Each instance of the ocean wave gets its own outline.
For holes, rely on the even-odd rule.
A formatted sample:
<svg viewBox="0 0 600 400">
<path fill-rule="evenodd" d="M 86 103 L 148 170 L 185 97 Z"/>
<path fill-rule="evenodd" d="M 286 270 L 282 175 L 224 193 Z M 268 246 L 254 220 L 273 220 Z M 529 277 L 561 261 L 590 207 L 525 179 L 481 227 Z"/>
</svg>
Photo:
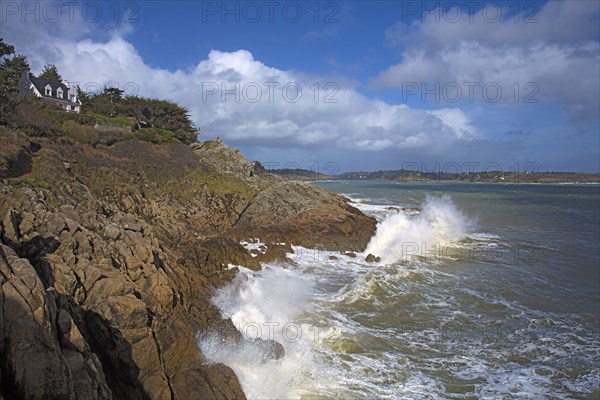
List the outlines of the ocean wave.
<svg viewBox="0 0 600 400">
<path fill-rule="evenodd" d="M 422 212 L 413 216 L 400 213 L 389 216 L 378 224 L 376 233 L 369 243 L 365 252 L 380 256 L 384 263 L 393 263 L 414 256 L 424 256 L 436 250 L 436 247 L 458 242 L 464 238 L 468 231 L 470 223 L 469 219 L 456 207 L 449 197 L 428 198 L 422 208 Z"/>
</svg>

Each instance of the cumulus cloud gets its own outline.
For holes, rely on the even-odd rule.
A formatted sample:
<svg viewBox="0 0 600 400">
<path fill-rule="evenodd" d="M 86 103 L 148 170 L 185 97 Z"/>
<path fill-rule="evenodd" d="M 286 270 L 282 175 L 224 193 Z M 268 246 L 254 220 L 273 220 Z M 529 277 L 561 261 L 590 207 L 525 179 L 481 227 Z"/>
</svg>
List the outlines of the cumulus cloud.
<svg viewBox="0 0 600 400">
<path fill-rule="evenodd" d="M 461 101 L 556 102 L 561 104 L 567 115 L 573 119 L 598 120 L 600 107 L 600 45 L 598 31 L 600 2 L 575 1 L 550 1 L 546 3 L 520 3 L 521 9 L 515 14 L 508 8 L 489 5 L 494 12 L 484 8 L 471 14 L 443 8 L 409 24 L 400 21 L 385 32 L 389 44 L 403 46 L 402 59 L 370 80 L 370 84 L 379 88 L 407 88 L 407 82 L 428 83 L 424 88 L 431 89 L 436 81 L 441 84 L 458 83 L 462 90 Z M 483 87 L 491 83 L 502 90 L 501 96 L 496 96 L 496 88 L 486 94 Z M 441 96 L 442 101 L 455 98 L 454 93 L 450 96 Z M 464 83 L 478 83 L 470 87 Z M 494 16 L 502 15 L 497 22 Z"/>
<path fill-rule="evenodd" d="M 457 108 L 447 108 L 435 111 L 420 110 L 366 98 L 355 89 L 355 83 L 344 79 L 308 75 L 267 66 L 246 50 L 227 52 L 214 50 L 189 69 L 172 71 L 149 66 L 121 31 L 113 31 L 104 42 L 87 38 L 72 39 L 72 35 L 44 30 L 42 23 L 31 34 L 9 28 L 5 34 L 6 40 L 28 55 L 35 70 L 39 70 L 44 63 L 55 63 L 64 77 L 89 89 L 99 89 L 105 85 L 118 86 L 130 94 L 172 99 L 190 108 L 193 120 L 206 136 L 220 136 L 235 144 L 269 147 L 330 148 L 375 151 L 390 149 L 433 149 L 477 139 L 479 132 L 467 115 Z M 34 41 L 34 36 L 47 38 Z"/>
</svg>

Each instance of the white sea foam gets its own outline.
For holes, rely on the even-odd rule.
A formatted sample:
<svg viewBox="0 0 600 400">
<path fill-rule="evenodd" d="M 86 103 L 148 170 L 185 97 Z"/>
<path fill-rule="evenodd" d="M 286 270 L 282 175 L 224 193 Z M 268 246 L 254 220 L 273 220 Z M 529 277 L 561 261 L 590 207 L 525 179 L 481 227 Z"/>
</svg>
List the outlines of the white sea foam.
<svg viewBox="0 0 600 400">
<path fill-rule="evenodd" d="M 407 215 L 403 213 L 397 213 L 389 216 L 378 224 L 376 234 L 371 240 L 365 252 L 380 256 L 385 263 L 397 262 L 412 256 L 424 256 L 437 250 L 442 246 L 457 242 L 465 237 L 470 222 L 448 197 L 426 199 L 421 214 L 415 215 Z"/>
<path fill-rule="evenodd" d="M 600 380 L 600 370 L 587 368 L 599 359 L 599 337 L 586 334 L 590 323 L 574 315 L 557 319 L 557 315 L 532 309 L 492 288 L 486 274 L 494 270 L 464 259 L 451 265 L 448 258 L 441 260 L 416 255 L 434 249 L 435 245 L 482 248 L 511 247 L 499 235 L 475 232 L 469 220 L 448 197 L 426 199 L 419 215 L 402 212 L 403 205 L 393 205 L 401 211 L 390 210 L 387 205 L 370 205 L 366 198 L 356 205 L 379 220 L 378 230 L 364 253 L 353 254 L 294 247 L 293 266 L 265 265 L 262 271 L 256 272 L 240 267 L 240 275 L 229 285 L 219 290 L 213 300 L 225 317 L 230 317 L 247 338 L 275 339 L 285 347 L 285 356 L 278 360 L 265 360 L 259 347 L 250 343 L 229 348 L 218 336 L 199 338 L 199 346 L 210 361 L 225 363 L 234 369 L 248 398 L 389 398 L 442 399 L 454 397 L 572 398 L 571 393 L 589 397 Z M 576 376 L 566 375 L 564 365 L 586 367 Z M 368 252 L 382 257 L 382 263 L 365 263 Z M 262 245 L 256 240 L 243 243 L 249 250 L 259 251 Z M 315 340 L 315 325 L 321 328 L 319 340 Z M 482 260 L 496 263 L 491 256 Z M 324 341 L 325 336 L 336 340 Z"/>
<path fill-rule="evenodd" d="M 231 318 L 238 329 L 249 342 L 240 346 L 227 346 L 222 343 L 222 338 L 216 336 L 199 338 L 199 346 L 208 359 L 214 362 L 221 362 L 231 367 L 238 377 L 246 396 L 251 399 L 274 398 L 299 398 L 298 388 L 306 386 L 301 383 L 306 381 L 319 382 L 319 365 L 315 359 L 312 349 L 315 329 L 303 318 L 303 314 L 309 312 L 311 304 L 308 300 L 312 293 L 310 282 L 302 278 L 299 273 L 276 265 L 265 265 L 263 271 L 255 272 L 244 268 L 231 284 L 217 291 L 213 301 L 220 309 L 224 317 Z M 278 360 L 265 360 L 259 348 L 250 342 L 257 337 L 266 340 L 274 340 L 282 344 L 285 350 L 285 356 Z"/>
</svg>

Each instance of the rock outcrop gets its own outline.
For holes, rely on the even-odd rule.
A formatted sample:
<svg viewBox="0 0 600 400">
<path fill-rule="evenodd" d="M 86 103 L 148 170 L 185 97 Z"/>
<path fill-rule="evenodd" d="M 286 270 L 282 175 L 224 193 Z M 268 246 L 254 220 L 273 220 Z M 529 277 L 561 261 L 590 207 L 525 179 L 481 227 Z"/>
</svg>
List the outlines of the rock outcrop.
<svg viewBox="0 0 600 400">
<path fill-rule="evenodd" d="M 243 340 L 230 320 L 223 319 L 210 299 L 215 289 L 231 281 L 238 271 L 229 264 L 260 269 L 260 262 L 284 258 L 291 250 L 289 243 L 338 249 L 363 250 L 375 229 L 375 222 L 347 204 L 344 198 L 310 186 L 267 175 L 239 174 L 248 163 L 243 156 L 231 158 L 226 171 L 218 171 L 219 157 L 233 151 L 217 141 L 192 148 L 182 145 L 156 145 L 135 141 L 119 142 L 109 147 L 80 145 L 63 139 L 39 139 L 34 146 L 27 137 L 20 135 L 15 145 L 0 149 L 3 165 L 0 190 L 0 385 L 5 399 L 226 399 L 245 398 L 234 372 L 226 365 L 208 363 L 197 346 L 197 333 L 220 332 L 235 344 Z M 281 344 L 257 341 L 255 345 L 264 350 L 265 359 L 284 357 Z M 240 240 L 256 237 L 266 242 L 266 251 L 253 255 L 240 244 Z M 3 141 L 10 133 L 0 126 Z M 31 165 L 18 167 L 22 159 Z"/>
</svg>

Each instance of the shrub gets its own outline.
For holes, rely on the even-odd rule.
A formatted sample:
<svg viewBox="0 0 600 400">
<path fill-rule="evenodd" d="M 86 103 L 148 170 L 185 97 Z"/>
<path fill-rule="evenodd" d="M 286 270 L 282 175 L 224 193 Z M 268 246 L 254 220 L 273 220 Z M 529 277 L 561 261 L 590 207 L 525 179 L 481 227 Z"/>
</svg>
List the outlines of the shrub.
<svg viewBox="0 0 600 400">
<path fill-rule="evenodd" d="M 9 116 L 9 123 L 16 128 L 21 128 L 21 130 L 31 136 L 54 136 L 60 134 L 60 127 L 52 117 L 52 113 L 55 109 L 56 105 L 48 103 L 32 96 L 25 96 L 18 104 L 13 115 Z"/>
<path fill-rule="evenodd" d="M 89 126 L 81 124 L 73 120 L 65 120 L 62 125 L 62 131 L 66 136 L 74 139 L 80 143 L 84 143 L 94 145 L 100 142 L 100 133 L 93 128 Z"/>
<path fill-rule="evenodd" d="M 136 137 L 142 140 L 157 144 L 166 143 L 177 143 L 181 142 L 177 138 L 175 132 L 168 130 L 157 128 L 145 128 L 139 130 L 135 133 Z"/>
</svg>

